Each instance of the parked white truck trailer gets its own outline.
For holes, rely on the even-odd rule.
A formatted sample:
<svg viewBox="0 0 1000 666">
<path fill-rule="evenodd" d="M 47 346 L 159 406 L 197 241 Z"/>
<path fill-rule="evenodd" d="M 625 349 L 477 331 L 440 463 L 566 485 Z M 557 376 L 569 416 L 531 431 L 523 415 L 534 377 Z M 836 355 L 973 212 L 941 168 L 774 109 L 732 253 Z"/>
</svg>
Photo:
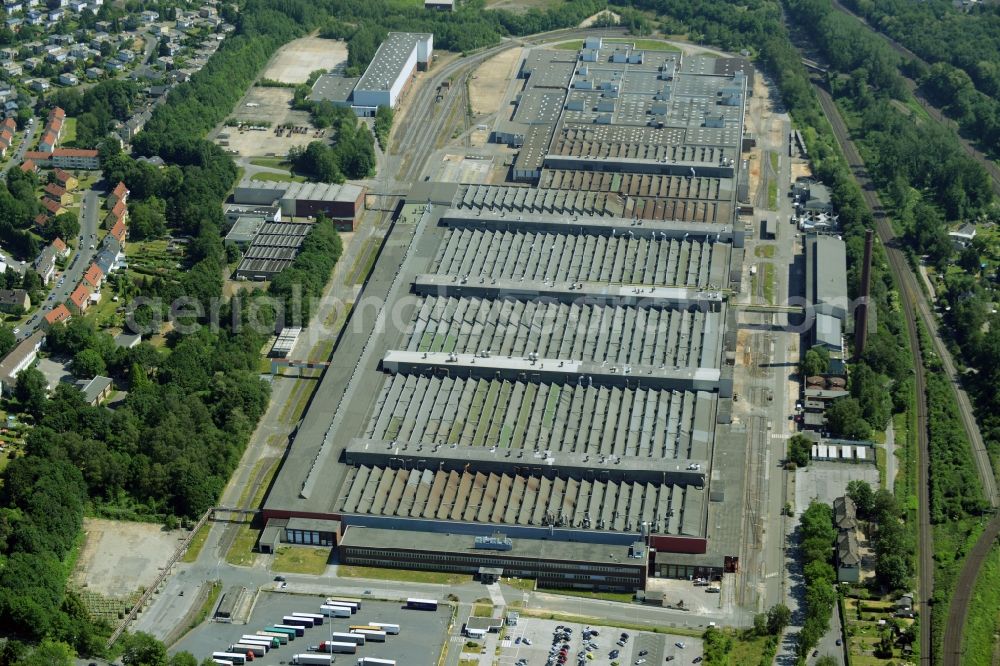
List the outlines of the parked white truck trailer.
<svg viewBox="0 0 1000 666">
<path fill-rule="evenodd" d="M 334 662 L 332 655 L 314 654 L 295 654 L 291 663 L 293 664 L 317 666 L 328 666 Z"/>
<path fill-rule="evenodd" d="M 341 618 L 347 618 L 351 616 L 351 609 L 345 606 L 331 605 L 325 604 L 321 606 L 321 612 L 328 617 Z"/>
</svg>

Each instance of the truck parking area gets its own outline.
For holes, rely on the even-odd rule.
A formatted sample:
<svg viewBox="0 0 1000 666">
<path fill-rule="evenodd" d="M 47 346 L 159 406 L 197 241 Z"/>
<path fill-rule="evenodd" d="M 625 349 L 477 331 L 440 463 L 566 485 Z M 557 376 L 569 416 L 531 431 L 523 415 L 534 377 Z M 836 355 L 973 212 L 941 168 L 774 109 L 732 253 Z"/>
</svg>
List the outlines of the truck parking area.
<svg viewBox="0 0 1000 666">
<path fill-rule="evenodd" d="M 366 642 L 366 646 L 359 646 L 356 654 L 335 655 L 338 663 L 355 664 L 359 658 L 368 657 L 395 660 L 397 664 L 409 666 L 434 666 L 437 662 L 450 620 L 450 608 L 444 607 L 435 612 L 405 610 L 402 602 L 374 601 L 363 598 L 361 609 L 350 618 L 325 618 L 322 625 L 304 629 L 304 635 L 253 660 L 254 666 L 273 666 L 292 663 L 293 655 L 310 652 L 309 648 L 329 639 L 331 632 L 348 632 L 348 627 L 373 622 L 394 623 L 400 626 L 400 634 L 387 636 L 385 642 Z M 282 623 L 282 617 L 295 612 L 317 613 L 327 597 L 282 593 L 260 592 L 248 624 L 203 623 L 177 643 L 170 652 L 188 650 L 200 661 L 216 651 L 225 651 L 243 635 L 256 633 L 272 625 Z"/>
<path fill-rule="evenodd" d="M 559 664 L 558 656 L 562 645 L 568 643 L 565 666 L 577 666 L 580 653 L 590 653 L 591 658 L 583 657 L 585 663 L 594 666 L 645 664 L 660 666 L 668 659 L 677 664 L 692 664 L 694 659 L 702 655 L 702 639 L 619 629 L 614 627 L 592 626 L 548 620 L 521 617 L 516 626 L 507 627 L 507 637 L 501 644 L 499 663 L 505 666 L 514 666 L 519 663 L 529 666 L 544 666 L 554 657 L 553 663 Z M 568 634 L 570 640 L 553 642 L 556 635 Z M 583 637 L 587 629 L 599 632 L 585 641 Z M 586 650 L 585 644 L 591 643 L 598 647 Z M 619 651 L 615 657 L 610 656 L 615 650 Z M 678 647 L 676 643 L 683 643 L 683 648 Z M 550 652 L 555 644 L 555 653 Z M 617 645 L 620 640 L 624 645 Z"/>
</svg>

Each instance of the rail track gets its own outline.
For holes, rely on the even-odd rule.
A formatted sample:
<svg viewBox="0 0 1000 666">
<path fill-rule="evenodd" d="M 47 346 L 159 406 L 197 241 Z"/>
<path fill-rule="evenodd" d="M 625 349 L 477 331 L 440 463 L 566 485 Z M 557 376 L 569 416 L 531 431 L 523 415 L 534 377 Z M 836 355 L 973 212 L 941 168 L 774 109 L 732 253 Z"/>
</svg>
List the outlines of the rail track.
<svg viewBox="0 0 1000 666">
<path fill-rule="evenodd" d="M 933 536 L 930 523 L 929 500 L 929 458 L 925 380 L 925 371 L 917 331 L 916 316 L 916 302 L 922 295 L 896 239 L 894 231 L 884 215 L 880 199 L 869 177 L 864 163 L 829 93 L 819 85 L 814 84 L 821 105 L 832 126 L 836 139 L 861 190 L 866 203 L 875 215 L 876 231 L 887 253 L 891 272 L 900 290 L 913 361 L 916 397 L 918 457 L 919 462 L 918 479 L 918 566 L 919 570 L 918 601 L 921 619 L 920 636 L 920 664 L 932 664 L 932 621 L 930 605 L 933 594 Z"/>
</svg>

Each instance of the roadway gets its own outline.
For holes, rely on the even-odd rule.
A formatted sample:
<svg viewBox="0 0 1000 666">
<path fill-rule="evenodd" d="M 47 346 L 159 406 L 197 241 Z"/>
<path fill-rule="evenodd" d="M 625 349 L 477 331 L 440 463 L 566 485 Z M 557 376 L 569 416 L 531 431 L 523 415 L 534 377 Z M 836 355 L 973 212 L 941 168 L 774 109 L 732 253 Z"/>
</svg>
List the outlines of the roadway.
<svg viewBox="0 0 1000 666">
<path fill-rule="evenodd" d="M 28 337 L 42 324 L 44 315 L 58 304 L 66 301 L 90 264 L 95 254 L 98 243 L 96 235 L 98 228 L 98 219 L 100 208 L 98 193 L 93 190 L 88 190 L 83 193 L 83 202 L 80 215 L 80 234 L 77 239 L 77 249 L 72 258 L 69 265 L 57 282 L 51 289 L 48 296 L 34 316 L 21 326 L 16 339 L 21 340 Z"/>
</svg>

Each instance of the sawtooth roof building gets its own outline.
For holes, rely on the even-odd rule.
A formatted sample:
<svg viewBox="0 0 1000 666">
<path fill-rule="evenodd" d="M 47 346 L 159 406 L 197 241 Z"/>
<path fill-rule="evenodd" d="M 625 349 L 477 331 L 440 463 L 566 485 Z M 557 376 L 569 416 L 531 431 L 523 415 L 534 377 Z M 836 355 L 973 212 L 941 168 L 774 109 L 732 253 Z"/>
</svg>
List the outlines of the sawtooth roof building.
<svg viewBox="0 0 1000 666">
<path fill-rule="evenodd" d="M 338 345 L 359 345 L 361 362 L 354 373 L 326 373 L 265 503 L 264 517 L 274 521 L 303 517 L 339 521 L 341 557 L 350 563 L 475 572 L 477 567 L 536 577 L 542 585 L 637 590 L 648 576 L 718 576 L 738 569 L 745 465 L 745 433 L 730 426 L 736 319 L 726 297 L 741 286 L 744 236 L 734 205 L 748 69 L 711 58 L 597 45 L 588 52 L 531 50 L 522 64 L 534 108 L 494 132 L 524 132 L 518 168 L 536 131 L 548 138 L 536 145 L 535 187 L 421 182 L 411 190 L 398 233 L 413 235 L 397 247 L 408 247 L 377 317 L 398 320 L 362 340 L 342 339 Z M 617 82 L 617 96 L 600 93 L 570 115 L 566 104 L 576 98 L 578 78 Z M 495 535 L 529 564 L 518 563 L 500 551 L 486 557 L 474 541 Z M 672 86 L 664 111 L 651 112 L 656 86 Z M 587 564 L 595 559 L 618 565 L 613 574 Z M 619 126 L 597 122 L 603 113 L 623 120 Z M 611 111 L 587 111 L 590 103 L 615 105 Z"/>
</svg>

